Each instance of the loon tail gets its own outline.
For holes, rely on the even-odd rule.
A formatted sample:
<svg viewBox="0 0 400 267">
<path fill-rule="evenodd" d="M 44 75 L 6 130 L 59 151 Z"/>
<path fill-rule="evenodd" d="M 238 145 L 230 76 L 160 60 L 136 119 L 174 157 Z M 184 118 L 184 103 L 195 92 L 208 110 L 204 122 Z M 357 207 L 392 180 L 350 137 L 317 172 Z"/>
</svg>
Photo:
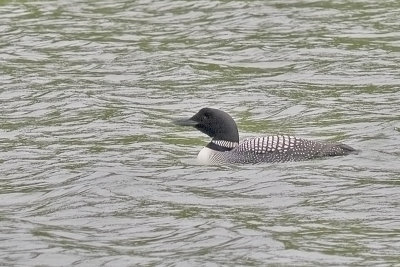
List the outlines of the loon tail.
<svg viewBox="0 0 400 267">
<path fill-rule="evenodd" d="M 335 143 L 331 144 L 328 144 L 328 148 L 323 151 L 324 156 L 339 156 L 353 154 L 358 154 L 359 150 L 357 150 L 345 144 L 339 143 Z"/>
<path fill-rule="evenodd" d="M 341 143 L 336 146 L 340 147 L 343 151 L 344 152 L 350 154 L 357 154 L 361 151 L 353 148 L 345 144 L 343 144 Z"/>
</svg>

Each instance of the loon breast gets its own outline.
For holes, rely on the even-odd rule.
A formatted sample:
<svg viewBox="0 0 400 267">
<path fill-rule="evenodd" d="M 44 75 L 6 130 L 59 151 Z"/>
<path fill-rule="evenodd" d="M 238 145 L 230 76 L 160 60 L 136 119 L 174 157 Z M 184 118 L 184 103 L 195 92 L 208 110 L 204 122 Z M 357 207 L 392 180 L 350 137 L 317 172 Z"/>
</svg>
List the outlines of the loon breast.
<svg viewBox="0 0 400 267">
<path fill-rule="evenodd" d="M 207 147 L 204 147 L 199 153 L 197 157 L 197 161 L 198 159 L 199 163 L 206 164 L 211 164 L 216 163 L 218 162 L 213 162 L 213 157 L 215 157 L 215 154 L 219 153 L 223 153 L 224 152 L 219 152 L 214 150 Z"/>
</svg>

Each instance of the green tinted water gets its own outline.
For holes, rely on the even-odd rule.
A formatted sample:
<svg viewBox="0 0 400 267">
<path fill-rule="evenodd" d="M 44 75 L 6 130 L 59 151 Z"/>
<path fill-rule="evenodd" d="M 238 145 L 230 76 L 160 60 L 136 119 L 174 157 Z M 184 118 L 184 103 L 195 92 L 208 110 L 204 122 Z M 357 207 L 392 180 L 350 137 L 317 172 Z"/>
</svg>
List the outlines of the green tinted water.
<svg viewBox="0 0 400 267">
<path fill-rule="evenodd" d="M 323 265 L 392 266 L 400 263 L 399 130 L 400 104 L 400 36 L 399 29 L 400 5 L 398 1 L 120 1 L 0 1 L 0 10 L 0 249 L 0 265 L 93 266 L 121 266 L 154 265 L 162 266 Z M 191 115 L 206 106 L 224 109 L 237 120 L 242 138 L 283 132 L 312 139 L 344 142 L 362 151 L 359 155 L 296 163 L 222 167 L 198 166 L 195 160 L 197 153 L 209 139 L 199 132 L 170 124 L 172 119 Z"/>
</svg>

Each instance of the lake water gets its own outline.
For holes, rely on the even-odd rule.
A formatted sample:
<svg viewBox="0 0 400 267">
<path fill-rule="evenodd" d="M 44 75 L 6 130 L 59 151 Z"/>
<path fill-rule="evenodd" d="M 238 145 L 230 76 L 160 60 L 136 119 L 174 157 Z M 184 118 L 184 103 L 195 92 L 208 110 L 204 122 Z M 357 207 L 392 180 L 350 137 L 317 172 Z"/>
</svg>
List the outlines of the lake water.
<svg viewBox="0 0 400 267">
<path fill-rule="evenodd" d="M 0 5 L 0 266 L 292 266 L 399 266 L 400 259 L 400 2 L 363 0 L 297 1 L 129 1 L 125 0 L 81 1 L 5 1 Z M 173 125 L 173 119 L 191 116 L 202 107 L 220 108 L 231 114 L 238 123 L 241 138 L 271 134 L 284 133 L 310 139 L 342 142 L 361 150 L 358 155 L 292 163 L 226 166 L 202 166 L 196 163 L 197 153 L 210 139 L 198 131 Z"/>
</svg>

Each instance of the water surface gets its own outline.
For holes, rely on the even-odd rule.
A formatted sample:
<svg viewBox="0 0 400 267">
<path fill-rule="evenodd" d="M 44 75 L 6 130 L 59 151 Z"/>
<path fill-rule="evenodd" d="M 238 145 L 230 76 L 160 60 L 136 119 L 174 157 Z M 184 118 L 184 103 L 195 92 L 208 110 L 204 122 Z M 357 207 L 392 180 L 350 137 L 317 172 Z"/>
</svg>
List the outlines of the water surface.
<svg viewBox="0 0 400 267">
<path fill-rule="evenodd" d="M 0 265 L 91 266 L 305 266 L 336 265 L 393 266 L 400 263 L 400 152 L 400 70 L 400 38 L 399 27 L 400 5 L 398 1 L 209 1 L 44 1 L 0 1 Z M 194 159 L 209 138 L 194 130 L 172 125 L 171 120 L 192 115 L 204 106 L 221 108 L 231 114 L 239 125 L 241 137 L 285 133 L 312 139 L 343 142 L 362 151 L 358 155 L 294 163 L 235 166 L 200 166 Z"/>
</svg>

